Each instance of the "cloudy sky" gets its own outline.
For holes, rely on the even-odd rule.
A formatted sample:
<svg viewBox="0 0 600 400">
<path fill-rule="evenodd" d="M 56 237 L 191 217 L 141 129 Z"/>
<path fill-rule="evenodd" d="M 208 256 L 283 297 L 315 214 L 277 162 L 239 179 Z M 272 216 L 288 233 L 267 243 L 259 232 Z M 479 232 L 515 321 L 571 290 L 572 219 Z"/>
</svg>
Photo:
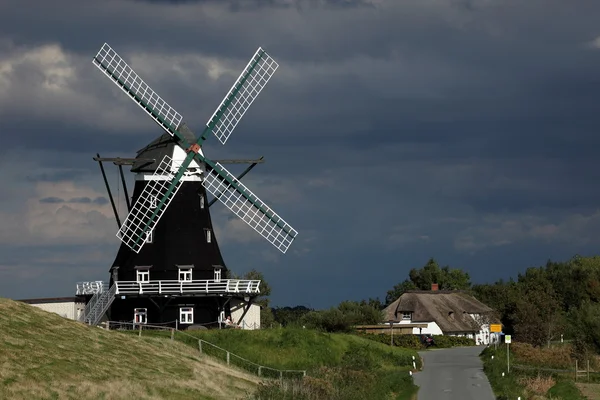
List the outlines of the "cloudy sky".
<svg viewBox="0 0 600 400">
<path fill-rule="evenodd" d="M 383 298 L 387 290 L 407 276 L 408 271 L 434 257 L 442 264 L 467 269 L 476 283 L 512 276 L 529 266 L 596 253 L 600 242 L 600 162 L 598 158 L 600 123 L 600 3 L 596 0 L 528 0 L 325 0 L 162 1 L 0 0 L 0 297 L 21 298 L 74 295 L 75 281 L 106 279 L 120 241 L 114 236 L 117 228 L 94 155 L 130 157 L 162 131 L 92 64 L 91 59 L 106 41 L 197 130 L 205 123 L 258 46 L 262 46 L 281 66 L 224 147 L 213 136 L 203 148 L 210 158 L 266 158 L 243 181 L 301 233 L 285 256 L 240 222 L 220 203 L 212 207 L 216 233 L 228 267 L 239 274 L 256 267 L 273 286 L 272 304 L 328 307 L 346 299 Z M 116 188 L 116 167 L 108 163 L 109 181 Z M 126 206 L 120 191 L 119 209 L 124 215 Z"/>
</svg>

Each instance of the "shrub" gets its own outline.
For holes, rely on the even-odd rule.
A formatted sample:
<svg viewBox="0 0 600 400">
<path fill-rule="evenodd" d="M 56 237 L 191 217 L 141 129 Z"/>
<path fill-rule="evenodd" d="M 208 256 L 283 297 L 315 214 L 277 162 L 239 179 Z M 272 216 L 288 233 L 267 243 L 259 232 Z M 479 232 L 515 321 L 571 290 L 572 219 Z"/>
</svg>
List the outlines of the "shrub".
<svg viewBox="0 0 600 400">
<path fill-rule="evenodd" d="M 531 365 L 540 367 L 562 369 L 571 369 L 573 366 L 571 355 L 572 347 L 567 345 L 557 347 L 547 348 L 533 347 L 531 344 L 518 342 L 515 342 L 510 345 L 510 350 L 514 357 L 516 362 L 523 364 Z"/>
<path fill-rule="evenodd" d="M 476 344 L 474 339 L 470 339 L 465 337 L 451 336 L 438 335 L 434 335 L 434 342 L 436 347 L 443 348 L 447 348 L 459 346 L 473 346 Z"/>
</svg>

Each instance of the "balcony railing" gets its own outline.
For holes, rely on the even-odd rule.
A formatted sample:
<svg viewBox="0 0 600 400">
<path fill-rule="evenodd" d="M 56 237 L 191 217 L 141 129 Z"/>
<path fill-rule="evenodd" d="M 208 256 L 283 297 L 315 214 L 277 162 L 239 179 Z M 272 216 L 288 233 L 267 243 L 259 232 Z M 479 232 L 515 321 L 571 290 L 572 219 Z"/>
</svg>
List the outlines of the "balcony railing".
<svg viewBox="0 0 600 400">
<path fill-rule="evenodd" d="M 104 292 L 108 290 L 108 282 L 96 281 L 91 281 L 89 282 L 77 282 L 76 287 L 76 295 L 91 295 Z"/>
<path fill-rule="evenodd" d="M 260 293 L 259 287 L 261 280 L 238 280 L 230 279 L 228 280 L 204 280 L 182 281 L 170 280 L 141 282 L 133 281 L 119 281 L 115 282 L 116 288 L 116 295 L 128 295 L 141 294 L 148 295 L 152 294 L 167 295 L 192 295 L 215 294 L 230 294 L 234 293 L 249 294 L 256 294 Z"/>
</svg>

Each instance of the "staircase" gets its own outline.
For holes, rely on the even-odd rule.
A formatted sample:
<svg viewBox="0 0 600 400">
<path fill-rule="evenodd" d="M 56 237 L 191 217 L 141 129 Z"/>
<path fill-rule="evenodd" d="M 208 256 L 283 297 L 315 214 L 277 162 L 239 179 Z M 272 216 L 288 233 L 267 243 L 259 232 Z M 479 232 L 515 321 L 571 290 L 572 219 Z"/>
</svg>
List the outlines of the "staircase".
<svg viewBox="0 0 600 400">
<path fill-rule="evenodd" d="M 117 288 L 117 287 L 114 283 L 109 290 L 96 293 L 92 297 L 86 306 L 80 318 L 80 321 L 92 325 L 97 325 L 108 309 L 114 300 Z"/>
</svg>

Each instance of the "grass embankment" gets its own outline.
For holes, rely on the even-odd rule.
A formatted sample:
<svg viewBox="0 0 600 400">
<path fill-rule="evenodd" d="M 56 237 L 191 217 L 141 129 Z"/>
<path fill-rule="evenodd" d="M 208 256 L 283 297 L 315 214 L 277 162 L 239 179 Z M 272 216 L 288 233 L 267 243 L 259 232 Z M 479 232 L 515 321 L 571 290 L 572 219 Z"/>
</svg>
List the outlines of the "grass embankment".
<svg viewBox="0 0 600 400">
<path fill-rule="evenodd" d="M 533 399 L 539 400 L 548 399 L 575 400 L 586 400 L 574 381 L 574 363 L 571 359 L 571 346 L 565 346 L 554 348 L 533 348 L 532 346 L 520 343 L 512 343 L 510 347 L 510 357 L 511 371 L 507 374 L 507 361 L 506 344 L 499 345 L 497 350 L 492 347 L 485 349 L 481 356 L 484 363 L 484 370 L 498 399 L 516 399 L 520 396 L 522 400 Z"/>
<path fill-rule="evenodd" d="M 227 368 L 220 363 L 208 357 L 201 357 L 181 343 L 146 337 L 139 338 L 117 332 L 110 332 L 69 320 L 26 304 L 0 298 L 0 399 L 165 399 L 228 399 L 241 398 L 256 390 L 259 379 L 247 373 Z"/>
<path fill-rule="evenodd" d="M 264 384 L 250 399 L 312 399 L 342 400 L 387 399 L 412 399 L 417 390 L 408 371 L 412 369 L 413 355 L 420 369 L 420 360 L 416 351 L 408 349 L 398 348 L 375 342 L 350 334 L 326 333 L 300 328 L 278 328 L 254 331 L 232 330 L 220 330 L 185 332 L 193 337 L 177 333 L 176 338 L 197 349 L 198 344 L 196 338 L 200 338 L 263 366 L 285 370 L 307 370 L 307 378 L 289 385 Z M 202 351 L 213 352 L 215 356 L 223 357 L 223 354 L 205 345 Z M 169 332 L 147 332 L 154 336 L 169 336 Z M 248 366 L 255 371 L 256 366 Z"/>
</svg>

